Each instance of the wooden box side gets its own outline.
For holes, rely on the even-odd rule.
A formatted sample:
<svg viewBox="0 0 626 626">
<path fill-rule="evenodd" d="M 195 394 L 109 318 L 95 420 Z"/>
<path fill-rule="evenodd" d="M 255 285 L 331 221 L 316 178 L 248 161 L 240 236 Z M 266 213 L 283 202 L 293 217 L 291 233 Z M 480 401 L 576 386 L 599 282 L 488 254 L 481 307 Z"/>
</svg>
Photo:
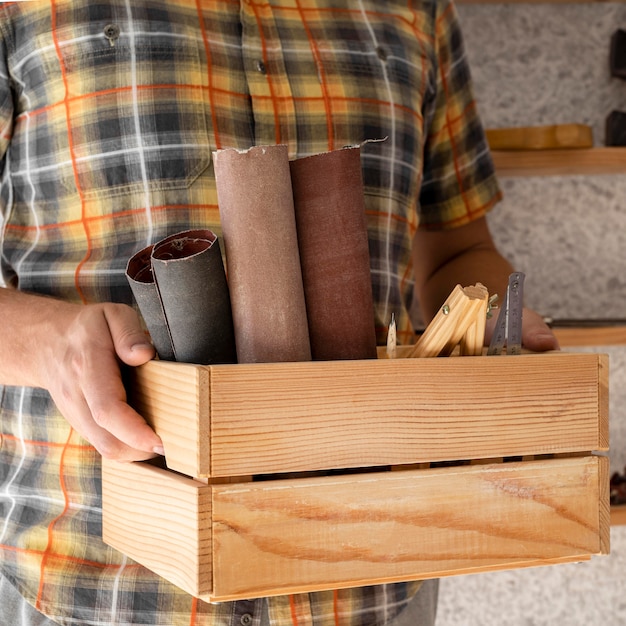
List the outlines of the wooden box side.
<svg viewBox="0 0 626 626">
<path fill-rule="evenodd" d="M 598 394 L 599 416 L 598 444 L 596 450 L 601 451 L 609 451 L 609 358 L 608 354 L 597 354 L 598 362 Z"/>
<path fill-rule="evenodd" d="M 211 367 L 210 411 L 211 415 L 211 470 L 213 476 L 231 476 L 409 464 L 423 462 L 591 451 L 608 448 L 608 430 L 603 355 L 556 353 L 512 356 L 261 364 Z"/>
<path fill-rule="evenodd" d="M 204 596 L 211 593 L 212 587 L 211 550 L 211 507 L 210 486 L 147 463 L 120 463 L 103 459 L 102 468 L 103 512 L 103 538 L 105 542 L 194 596 Z"/>
<path fill-rule="evenodd" d="M 151 361 L 143 366 L 132 370 L 125 374 L 127 391 L 130 403 L 146 420 L 159 435 L 163 443 L 168 467 L 184 474 L 194 477 L 210 475 L 210 404 L 209 389 L 210 369 L 203 366 L 162 361 Z"/>
<path fill-rule="evenodd" d="M 347 587 L 582 560 L 603 552 L 599 499 L 600 467 L 606 460 L 594 456 L 518 462 L 343 476 L 260 482 L 213 487 L 213 591 L 206 599 L 223 600 Z"/>
<path fill-rule="evenodd" d="M 598 505 L 600 554 L 606 555 L 610 554 L 610 530 L 612 519 L 612 509 L 610 503 L 610 461 L 608 456 L 597 456 L 599 465 L 598 480 L 598 486 L 599 496 Z"/>
</svg>

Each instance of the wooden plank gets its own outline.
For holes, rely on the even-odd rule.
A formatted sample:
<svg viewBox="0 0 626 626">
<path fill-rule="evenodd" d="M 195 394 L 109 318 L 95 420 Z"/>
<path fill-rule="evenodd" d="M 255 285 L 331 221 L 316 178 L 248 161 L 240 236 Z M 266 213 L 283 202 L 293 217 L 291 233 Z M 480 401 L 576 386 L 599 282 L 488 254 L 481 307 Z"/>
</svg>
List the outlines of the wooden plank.
<svg viewBox="0 0 626 626">
<path fill-rule="evenodd" d="M 587 456 L 544 460 L 267 481 L 232 484 L 207 485 L 145 462 L 124 464 L 103 460 L 103 535 L 104 541 L 193 595 L 215 601 L 329 589 L 585 560 L 595 554 L 609 553 L 608 457 Z"/>
<path fill-rule="evenodd" d="M 594 450 L 601 451 L 608 451 L 610 442 L 609 439 L 609 410 L 610 406 L 609 401 L 609 357 L 606 353 L 599 355 L 599 364 L 598 379 L 599 413 L 598 446 Z"/>
<path fill-rule="evenodd" d="M 527 176 L 589 175 L 616 174 L 626 173 L 626 149 L 619 147 L 596 147 L 591 149 L 569 150 L 565 149 L 537 151 L 492 151 L 497 174 L 502 177 Z"/>
<path fill-rule="evenodd" d="M 616 505 L 611 507 L 610 513 L 611 523 L 612 526 L 621 525 L 626 525 L 626 505 Z"/>
<path fill-rule="evenodd" d="M 189 476 L 203 476 L 210 475 L 209 431 L 210 425 L 209 392 L 209 369 L 200 366 L 162 361 L 153 361 L 143 367 L 134 368 L 125 373 L 125 378 L 130 404 L 142 415 L 148 418 L 149 423 L 162 438 L 167 459 L 174 459 L 174 469 Z"/>
<path fill-rule="evenodd" d="M 183 367 L 192 379 L 197 380 L 188 367 L 202 368 L 210 373 L 210 426 L 199 435 L 195 408 L 200 391 L 190 381 L 181 381 L 181 364 L 152 362 L 141 367 L 135 383 L 141 386 L 132 396 L 144 399 L 139 409 L 163 439 L 169 468 L 191 475 L 233 476 L 373 466 L 410 464 L 422 462 L 597 450 L 606 448 L 606 421 L 599 409 L 602 398 L 599 382 L 602 354 L 551 353 L 511 356 L 257 364 Z M 210 462 L 193 445 L 198 436 L 204 450 L 210 437 Z M 190 470 L 193 459 L 202 459 L 200 467 Z M 170 399 L 165 406 L 159 402 L 164 397 Z M 185 393 L 196 400 L 187 403 Z"/>
<path fill-rule="evenodd" d="M 599 419 L 598 355 L 577 355 L 571 359 L 562 354 L 532 355 L 505 357 L 476 357 L 391 361 L 270 364 L 262 369 L 256 366 L 216 367 L 211 370 L 211 454 L 213 475 L 258 474 L 532 454 L 596 450 L 604 447 L 597 430 L 603 425 Z"/>
<path fill-rule="evenodd" d="M 611 518 L 610 495 L 610 461 L 608 456 L 598 456 L 598 504 L 599 524 L 598 533 L 600 549 L 599 553 L 605 555 L 610 554 L 610 536 Z"/>
<path fill-rule="evenodd" d="M 593 148 L 593 135 L 591 127 L 587 125 L 575 123 L 571 124 L 561 124 L 537 126 L 498 128 L 485 129 L 488 142 L 492 150 L 532 150 Z"/>
<path fill-rule="evenodd" d="M 103 541 L 195 596 L 209 593 L 212 588 L 211 548 L 211 501 L 210 487 L 202 483 L 146 463 L 120 463 L 103 459 L 102 474 L 103 488 Z"/>
<path fill-rule="evenodd" d="M 556 327 L 552 329 L 559 342 L 561 347 L 601 346 L 618 345 L 626 345 L 626 326 L 613 326 L 593 327 L 588 326 L 579 328 L 573 327 Z"/>
<path fill-rule="evenodd" d="M 605 551 L 601 541 L 599 466 L 607 460 L 596 457 L 577 458 L 393 472 L 346 476 L 273 481 L 213 487 L 214 588 L 210 599 L 222 600 L 347 587 L 581 560 Z"/>
</svg>

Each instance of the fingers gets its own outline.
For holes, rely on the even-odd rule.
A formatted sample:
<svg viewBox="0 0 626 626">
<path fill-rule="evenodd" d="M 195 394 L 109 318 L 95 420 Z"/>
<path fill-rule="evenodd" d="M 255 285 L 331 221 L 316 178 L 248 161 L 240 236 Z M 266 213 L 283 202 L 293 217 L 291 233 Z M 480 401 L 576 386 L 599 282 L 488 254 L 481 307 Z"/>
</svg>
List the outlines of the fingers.
<svg viewBox="0 0 626 626">
<path fill-rule="evenodd" d="M 117 358 L 130 365 L 136 366 L 146 362 L 154 357 L 154 350 L 143 331 L 136 314 L 132 309 L 123 305 L 103 305 L 102 313 L 108 332 L 102 334 L 109 339 L 110 347 L 99 354 L 91 350 L 83 360 L 81 389 L 92 420 L 98 430 L 93 429 L 92 436 L 96 438 L 93 443 L 103 456 L 120 460 L 147 458 L 162 450 L 162 442 L 141 416 L 127 404 L 126 392 L 122 380 Z"/>
<path fill-rule="evenodd" d="M 162 452 L 162 442 L 141 416 L 128 405 L 119 365 L 119 359 L 131 365 L 138 365 L 151 359 L 155 352 L 144 334 L 136 314 L 131 308 L 124 305 L 104 304 L 81 307 L 72 319 L 61 337 L 64 347 L 49 375 L 49 390 L 59 409 L 71 425 L 105 457 L 118 460 L 144 460 Z"/>
<path fill-rule="evenodd" d="M 121 461 L 139 461 L 155 457 L 159 451 L 158 445 L 156 451 L 146 451 L 141 449 L 142 444 L 136 434 L 132 433 L 127 439 L 138 442 L 130 445 L 124 441 L 124 433 L 116 435 L 109 431 L 111 427 L 115 428 L 115 418 L 109 420 L 112 413 L 107 411 L 95 419 L 92 409 L 84 398 L 76 397 L 67 403 L 53 396 L 59 409 L 66 419 L 79 434 L 93 445 L 100 454 L 106 458 Z M 119 415 L 131 407 L 126 406 L 120 406 Z M 142 426 L 148 428 L 141 418 L 135 413 L 135 417 L 143 422 Z"/>
<path fill-rule="evenodd" d="M 104 313 L 116 353 L 121 360 L 128 365 L 137 366 L 149 361 L 155 356 L 155 350 L 145 333 L 134 310 L 129 307 L 123 305 L 107 304 L 104 308 Z"/>
<path fill-rule="evenodd" d="M 106 358 L 85 361 L 81 388 L 89 414 L 85 416 L 87 421 L 91 421 L 97 429 L 92 430 L 92 442 L 102 455 L 108 458 L 127 459 L 131 456 L 133 460 L 152 457 L 162 449 L 162 442 L 141 416 L 126 403 L 126 394 L 117 362 L 111 355 L 108 364 Z M 101 372 L 109 373 L 104 377 Z"/>
</svg>

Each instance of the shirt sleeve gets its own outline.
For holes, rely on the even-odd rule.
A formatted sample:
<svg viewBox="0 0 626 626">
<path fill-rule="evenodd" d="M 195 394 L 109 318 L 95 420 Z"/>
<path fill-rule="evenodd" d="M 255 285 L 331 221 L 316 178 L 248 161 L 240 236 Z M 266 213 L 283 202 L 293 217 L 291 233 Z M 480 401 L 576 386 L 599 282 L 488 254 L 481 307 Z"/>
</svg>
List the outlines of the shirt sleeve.
<svg viewBox="0 0 626 626">
<path fill-rule="evenodd" d="M 423 178 L 420 194 L 420 228 L 436 230 L 461 226 L 486 214 L 501 198 L 501 194 L 484 130 L 477 111 L 472 89 L 471 78 L 457 13 L 453 1 L 438 2 L 435 29 L 435 43 L 434 94 L 425 110 L 425 136 Z"/>
</svg>

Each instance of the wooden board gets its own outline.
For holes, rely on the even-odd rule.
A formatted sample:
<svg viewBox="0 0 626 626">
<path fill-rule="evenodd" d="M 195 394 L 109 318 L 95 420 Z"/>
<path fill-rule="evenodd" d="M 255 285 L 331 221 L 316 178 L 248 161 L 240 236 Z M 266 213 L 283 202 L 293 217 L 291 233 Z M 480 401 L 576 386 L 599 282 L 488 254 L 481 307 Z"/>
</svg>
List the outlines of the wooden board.
<svg viewBox="0 0 626 626">
<path fill-rule="evenodd" d="M 618 147 L 596 147 L 588 149 L 572 150 L 562 149 L 535 151 L 493 151 L 492 155 L 497 174 L 502 177 L 529 176 L 553 176 L 622 174 L 626 173 L 626 149 Z"/>
<path fill-rule="evenodd" d="M 572 123 L 573 124 L 561 124 L 538 126 L 500 128 L 486 129 L 486 134 L 489 145 L 492 150 L 535 150 L 558 149 L 576 149 L 593 147 L 593 137 L 592 128 L 588 125 Z"/>
<path fill-rule="evenodd" d="M 556 327 L 552 329 L 561 347 L 601 346 L 620 345 L 626 345 L 626 325 L 616 326 L 594 327 Z"/>
<path fill-rule="evenodd" d="M 155 361 L 136 369 L 129 385 L 130 401 L 163 439 L 168 467 L 188 475 L 218 477 L 406 464 L 422 462 L 599 450 L 608 448 L 608 372 L 606 355 L 555 353 L 512 356 L 472 357 L 205 366 L 195 366 Z"/>
<path fill-rule="evenodd" d="M 152 361 L 144 366 L 125 370 L 124 377 L 128 393 L 128 400 L 149 422 L 167 444 L 166 457 L 172 460 L 172 468 L 185 474 L 196 477 L 210 475 L 210 439 L 209 368 L 190 364 L 161 361 Z"/>
<path fill-rule="evenodd" d="M 102 476 L 103 522 L 103 540 L 119 550 L 193 595 L 197 596 L 212 588 L 212 570 L 210 563 L 212 552 L 211 493 L 206 484 L 146 463 L 119 463 L 103 459 Z"/>
<path fill-rule="evenodd" d="M 616 505 L 611 507 L 611 525 L 615 526 L 618 525 L 626 525 L 626 505 Z"/>
<path fill-rule="evenodd" d="M 223 600 L 348 587 L 369 584 L 582 560 L 609 550 L 608 458 L 584 455 L 580 457 L 339 476 L 275 480 L 224 485 L 206 485 L 145 463 L 123 464 L 103 461 L 104 540 L 196 596 L 209 600 Z"/>
</svg>

